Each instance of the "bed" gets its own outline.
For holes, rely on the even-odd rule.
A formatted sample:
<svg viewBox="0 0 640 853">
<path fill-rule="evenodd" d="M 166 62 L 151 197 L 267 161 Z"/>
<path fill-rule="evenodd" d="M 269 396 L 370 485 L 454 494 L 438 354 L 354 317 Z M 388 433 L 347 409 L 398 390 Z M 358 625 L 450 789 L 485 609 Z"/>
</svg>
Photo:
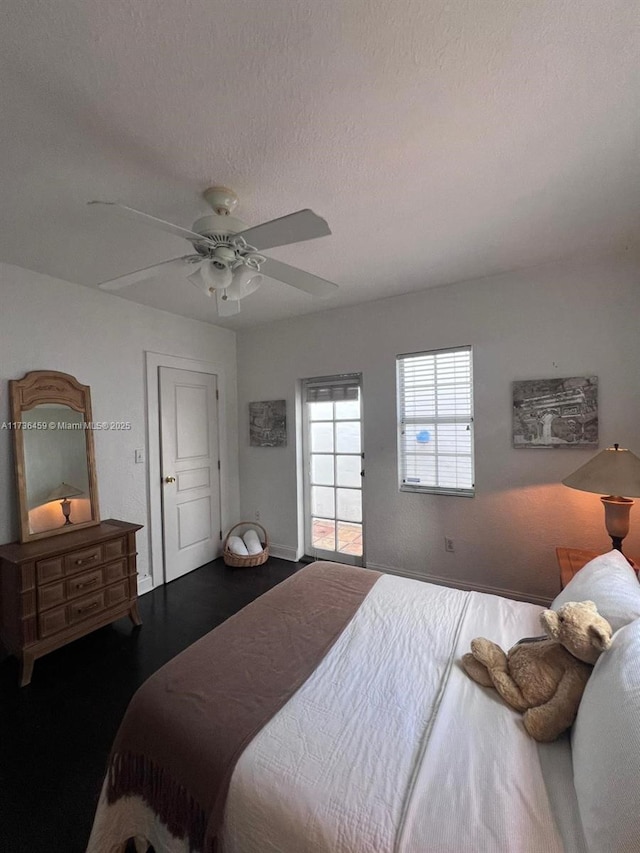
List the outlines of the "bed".
<svg viewBox="0 0 640 853">
<path fill-rule="evenodd" d="M 613 567 L 627 585 L 616 601 L 624 613 L 604 668 L 599 661 L 586 689 L 596 691 L 574 732 L 551 744 L 537 744 L 526 735 L 520 716 L 466 676 L 458 662 L 475 636 L 488 636 L 506 648 L 522 637 L 539 634 L 540 606 L 325 562 L 302 569 L 171 661 L 143 685 L 133 699 L 115 743 L 86 853 L 121 853 L 132 838 L 139 853 L 152 845 L 157 853 L 479 853 L 629 853 L 640 850 L 640 828 L 636 817 L 640 754 L 639 739 L 631 749 L 623 734 L 629 712 L 636 732 L 640 703 L 640 586 L 623 558 Z M 613 761 L 622 781 L 593 782 Z M 612 690 L 626 690 L 621 712 L 611 714 Z M 605 599 L 613 571 L 608 565 L 601 584 Z M 615 797 L 614 814 L 606 813 L 606 800 Z M 627 673 L 623 687 L 615 683 L 622 669 Z M 574 785 L 576 767 L 587 778 Z M 595 601 L 606 614 L 608 600 Z"/>
</svg>

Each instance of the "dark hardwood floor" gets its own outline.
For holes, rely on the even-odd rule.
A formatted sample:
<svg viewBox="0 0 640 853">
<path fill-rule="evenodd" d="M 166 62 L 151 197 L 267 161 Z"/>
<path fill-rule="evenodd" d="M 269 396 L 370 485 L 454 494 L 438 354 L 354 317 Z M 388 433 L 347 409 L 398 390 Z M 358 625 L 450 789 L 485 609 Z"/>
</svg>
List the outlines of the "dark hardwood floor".
<svg viewBox="0 0 640 853">
<path fill-rule="evenodd" d="M 231 570 L 218 560 L 140 598 L 143 626 L 135 630 L 128 619 L 122 619 L 36 661 L 31 685 L 19 689 L 17 660 L 7 657 L 0 664 L 0 853 L 84 853 L 87 843 L 110 747 L 130 698 L 147 677 L 183 649 L 264 592 L 294 573 L 304 564 L 271 558 L 261 567 Z"/>
</svg>

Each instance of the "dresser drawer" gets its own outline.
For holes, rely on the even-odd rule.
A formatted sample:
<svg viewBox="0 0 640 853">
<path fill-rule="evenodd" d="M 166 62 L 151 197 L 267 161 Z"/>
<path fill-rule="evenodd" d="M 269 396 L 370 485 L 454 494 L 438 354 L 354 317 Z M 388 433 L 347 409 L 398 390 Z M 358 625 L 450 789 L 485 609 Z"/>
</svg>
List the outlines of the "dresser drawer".
<svg viewBox="0 0 640 853">
<path fill-rule="evenodd" d="M 58 632 L 67 626 L 68 622 L 67 615 L 67 607 L 66 605 L 39 614 L 38 623 L 39 621 L 39 635 L 41 639 L 52 635 Z"/>
<path fill-rule="evenodd" d="M 128 584 L 127 580 L 124 580 L 119 583 L 105 588 L 106 606 L 108 608 L 128 599 Z"/>
<path fill-rule="evenodd" d="M 72 574 L 86 568 L 90 568 L 95 565 L 99 565 L 102 561 L 102 547 L 99 545 L 64 555 L 64 571 L 65 575 Z"/>
<path fill-rule="evenodd" d="M 105 594 L 103 589 L 90 596 L 86 596 L 71 603 L 67 606 L 68 612 L 68 621 L 70 625 L 96 614 L 105 609 Z"/>
<path fill-rule="evenodd" d="M 127 563 L 126 559 L 123 559 L 105 566 L 102 568 L 105 586 L 122 578 L 125 578 L 127 574 Z"/>
<path fill-rule="evenodd" d="M 68 600 L 91 592 L 100 588 L 103 584 L 103 570 L 99 568 L 93 570 L 81 573 L 71 578 L 66 581 L 66 591 Z"/>
<path fill-rule="evenodd" d="M 36 561 L 37 582 L 39 585 L 47 583 L 63 576 L 63 556 L 45 560 Z"/>
<path fill-rule="evenodd" d="M 105 562 L 116 559 L 126 554 L 126 537 L 121 538 L 103 543 L 102 547 L 103 551 L 103 558 Z"/>
<path fill-rule="evenodd" d="M 38 608 L 40 611 L 49 609 L 65 602 L 66 596 L 65 585 L 63 581 L 46 585 L 38 588 Z"/>
</svg>

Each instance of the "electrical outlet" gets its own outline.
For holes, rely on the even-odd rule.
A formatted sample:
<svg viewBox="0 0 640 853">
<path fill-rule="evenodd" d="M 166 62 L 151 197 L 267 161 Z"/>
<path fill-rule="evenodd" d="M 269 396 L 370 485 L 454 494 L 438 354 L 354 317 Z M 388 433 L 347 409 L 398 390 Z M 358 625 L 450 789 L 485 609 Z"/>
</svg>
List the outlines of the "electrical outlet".
<svg viewBox="0 0 640 853">
<path fill-rule="evenodd" d="M 454 552 L 455 548 L 454 547 L 454 542 L 452 538 L 444 536 L 445 551 L 450 552 Z"/>
<path fill-rule="evenodd" d="M 260 521 L 260 511 L 256 509 L 254 514 L 255 518 L 256 521 Z"/>
</svg>

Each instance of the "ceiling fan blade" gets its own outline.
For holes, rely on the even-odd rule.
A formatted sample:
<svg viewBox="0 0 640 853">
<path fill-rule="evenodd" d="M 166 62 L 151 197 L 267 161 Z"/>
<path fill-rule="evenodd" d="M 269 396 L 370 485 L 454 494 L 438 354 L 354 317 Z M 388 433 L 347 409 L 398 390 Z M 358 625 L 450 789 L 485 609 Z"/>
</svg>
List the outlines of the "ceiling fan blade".
<svg viewBox="0 0 640 853">
<path fill-rule="evenodd" d="M 266 222 L 241 232 L 234 236 L 242 236 L 246 242 L 257 249 L 262 250 L 330 235 L 331 231 L 326 221 L 309 209 L 304 209 L 285 216 Z"/>
<path fill-rule="evenodd" d="M 98 288 L 108 291 L 118 290 L 134 284 L 140 281 L 151 278 L 161 273 L 165 273 L 174 270 L 183 270 L 185 267 L 190 266 L 190 260 L 194 258 L 193 254 L 176 258 L 111 279 L 100 283 Z M 200 259 L 198 255 L 195 258 Z"/>
<path fill-rule="evenodd" d="M 326 298 L 332 295 L 339 289 L 337 285 L 305 271 L 273 259 L 267 258 L 260 266 L 260 271 L 265 275 L 285 283 L 319 298 Z"/>
<path fill-rule="evenodd" d="M 207 238 L 197 233 L 138 210 L 119 203 L 95 200 L 87 202 L 90 205 L 103 205 L 117 208 L 117 210 L 130 218 L 161 230 L 183 238 L 193 242 L 195 241 L 214 246 L 213 242 Z"/>
<path fill-rule="evenodd" d="M 216 301 L 218 316 L 225 317 L 237 315 L 241 309 L 239 300 L 223 299 L 221 290 L 216 290 Z"/>
</svg>

